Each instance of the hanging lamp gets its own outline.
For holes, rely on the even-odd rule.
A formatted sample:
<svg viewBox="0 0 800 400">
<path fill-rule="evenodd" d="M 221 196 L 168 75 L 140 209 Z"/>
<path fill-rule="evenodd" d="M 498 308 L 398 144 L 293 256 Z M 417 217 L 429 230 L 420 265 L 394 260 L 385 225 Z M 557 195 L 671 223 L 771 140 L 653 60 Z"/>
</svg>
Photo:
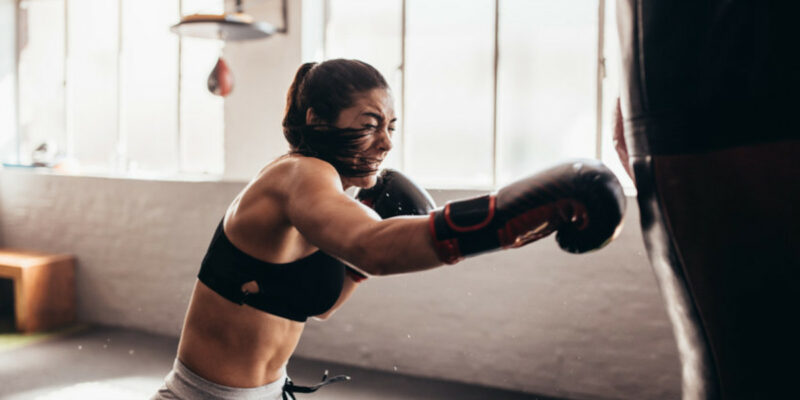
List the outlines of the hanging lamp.
<svg viewBox="0 0 800 400">
<path fill-rule="evenodd" d="M 287 33 L 287 7 L 286 0 L 282 0 L 282 13 L 283 25 L 280 29 L 267 22 L 256 21 L 243 11 L 242 0 L 237 0 L 235 13 L 211 14 L 193 14 L 182 17 L 180 22 L 172 26 L 170 30 L 182 37 L 189 37 L 221 40 L 226 41 L 241 41 L 261 39 L 266 38 L 276 33 Z"/>
<path fill-rule="evenodd" d="M 266 38 L 276 33 L 287 33 L 287 5 L 285 0 L 281 2 L 283 24 L 282 28 L 277 28 L 266 22 L 255 21 L 252 16 L 244 13 L 242 4 L 242 0 L 237 0 L 235 13 L 211 14 L 195 14 L 184 16 L 179 23 L 172 26 L 170 30 L 182 37 L 188 37 L 229 41 L 246 41 Z M 207 78 L 207 88 L 212 94 L 225 97 L 233 90 L 233 75 L 226 61 L 220 56 L 215 66 Z"/>
</svg>

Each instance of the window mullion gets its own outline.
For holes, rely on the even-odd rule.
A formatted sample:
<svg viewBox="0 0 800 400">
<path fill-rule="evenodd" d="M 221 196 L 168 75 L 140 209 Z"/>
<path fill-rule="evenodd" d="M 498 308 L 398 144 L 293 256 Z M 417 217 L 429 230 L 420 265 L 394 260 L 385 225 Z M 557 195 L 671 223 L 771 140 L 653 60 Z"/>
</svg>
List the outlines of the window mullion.
<svg viewBox="0 0 800 400">
<path fill-rule="evenodd" d="M 598 160 L 602 159 L 603 102 L 603 82 L 605 75 L 604 33 L 605 17 L 605 0 L 599 0 L 598 9 L 598 33 L 597 56 L 597 74 L 596 97 L 596 119 L 595 156 Z"/>
<path fill-rule="evenodd" d="M 330 20 L 330 0 L 323 0 L 322 6 L 323 8 L 323 20 L 322 43 L 322 61 L 327 60 L 328 56 L 328 32 Z"/>
<path fill-rule="evenodd" d="M 124 76 L 123 72 L 123 57 L 124 53 L 123 44 L 123 20 L 122 13 L 124 0 L 117 0 L 118 4 L 117 10 L 118 16 L 117 28 L 118 32 L 117 55 L 117 105 L 116 109 L 117 115 L 117 136 L 115 164 L 112 168 L 118 173 L 127 173 L 127 147 L 126 142 L 127 138 L 123 118 L 123 107 L 124 97 L 123 92 L 124 86 L 122 82 Z"/>
<path fill-rule="evenodd" d="M 406 170 L 407 161 L 406 136 L 407 132 L 405 128 L 407 119 L 406 110 L 406 53 L 406 34 L 407 22 L 406 18 L 407 14 L 407 0 L 402 0 L 401 5 L 401 61 L 400 70 L 401 74 L 400 81 L 400 95 L 401 99 L 400 104 L 400 113 L 403 119 L 403 123 L 401 125 L 400 144 L 399 146 L 401 151 L 400 166 L 401 170 Z"/>
<path fill-rule="evenodd" d="M 498 124 L 498 96 L 499 52 L 499 14 L 500 0 L 495 0 L 494 31 L 493 76 L 493 91 L 492 141 L 492 187 L 496 187 L 498 182 L 498 134 L 497 130 Z"/>
<path fill-rule="evenodd" d="M 14 63 L 14 74 L 15 72 L 14 87 L 15 123 L 15 154 L 16 158 L 15 163 L 19 165 L 22 161 L 21 156 L 21 125 L 20 120 L 21 116 L 20 105 L 20 65 L 21 52 L 22 50 L 20 46 L 20 25 L 21 5 L 21 1 L 15 1 L 15 23 L 14 30 L 15 34 L 14 41 L 15 56 Z"/>
<path fill-rule="evenodd" d="M 182 80 L 182 50 L 183 38 L 178 35 L 177 68 L 177 77 L 176 88 L 177 92 L 176 99 L 177 104 L 176 111 L 176 152 L 175 156 L 176 164 L 176 172 L 179 173 L 183 171 L 185 163 L 183 159 L 182 144 L 181 108 L 181 102 L 182 92 L 181 88 Z M 178 20 L 182 19 L 183 2 L 182 0 L 178 0 Z"/>
<path fill-rule="evenodd" d="M 64 105 L 63 109 L 64 133 L 64 142 L 65 148 L 64 150 L 66 157 L 71 158 L 74 156 L 74 137 L 73 110 L 74 105 L 71 98 L 72 83 L 69 78 L 71 67 L 70 59 L 69 32 L 70 27 L 69 20 L 70 13 L 69 0 L 64 0 L 63 6 L 64 8 L 64 50 L 63 59 L 64 67 L 62 81 Z"/>
</svg>

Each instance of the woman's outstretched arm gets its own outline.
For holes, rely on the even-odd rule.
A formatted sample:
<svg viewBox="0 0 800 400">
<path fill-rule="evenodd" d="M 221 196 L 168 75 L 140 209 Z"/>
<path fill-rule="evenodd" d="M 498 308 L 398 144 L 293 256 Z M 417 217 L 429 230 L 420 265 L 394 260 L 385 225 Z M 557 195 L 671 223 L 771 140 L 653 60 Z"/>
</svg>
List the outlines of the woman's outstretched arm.
<svg viewBox="0 0 800 400">
<path fill-rule="evenodd" d="M 398 217 L 383 220 L 372 210 L 350 197 L 344 192 L 339 175 L 328 163 L 311 158 L 297 159 L 291 169 L 292 179 L 287 191 L 286 210 L 290 221 L 310 243 L 330 254 L 345 260 L 371 275 L 386 275 L 423 270 L 442 265 L 433 246 L 428 226 L 428 216 Z"/>
</svg>

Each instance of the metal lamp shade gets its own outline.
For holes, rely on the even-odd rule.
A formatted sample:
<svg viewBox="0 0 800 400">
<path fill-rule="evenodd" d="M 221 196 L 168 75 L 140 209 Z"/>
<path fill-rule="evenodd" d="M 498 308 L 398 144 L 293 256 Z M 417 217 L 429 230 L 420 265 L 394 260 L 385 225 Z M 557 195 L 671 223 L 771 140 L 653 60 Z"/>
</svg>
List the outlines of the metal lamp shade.
<svg viewBox="0 0 800 400">
<path fill-rule="evenodd" d="M 171 27 L 171 31 L 183 37 L 190 37 L 210 39 L 215 39 L 227 41 L 239 41 L 261 39 L 271 36 L 277 31 L 275 27 L 269 23 L 254 21 L 252 17 L 246 14 L 240 13 L 231 13 L 229 14 L 194 14 L 183 17 L 179 23 Z"/>
</svg>

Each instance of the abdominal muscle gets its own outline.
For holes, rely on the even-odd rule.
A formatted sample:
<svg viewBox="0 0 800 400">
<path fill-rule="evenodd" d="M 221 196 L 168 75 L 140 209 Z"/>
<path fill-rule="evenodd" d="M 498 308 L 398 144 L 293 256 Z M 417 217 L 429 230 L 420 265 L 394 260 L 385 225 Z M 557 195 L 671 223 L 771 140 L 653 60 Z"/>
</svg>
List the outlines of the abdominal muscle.
<svg viewBox="0 0 800 400">
<path fill-rule="evenodd" d="M 298 343 L 305 324 L 269 314 L 246 305 L 238 305 L 218 295 L 201 282 L 197 280 L 182 331 L 178 352 L 178 359 L 191 370 L 200 376 L 210 381 L 221 385 L 242 388 L 250 388 L 264 385 L 280 379 L 283 375 L 283 369 Z"/>
</svg>

